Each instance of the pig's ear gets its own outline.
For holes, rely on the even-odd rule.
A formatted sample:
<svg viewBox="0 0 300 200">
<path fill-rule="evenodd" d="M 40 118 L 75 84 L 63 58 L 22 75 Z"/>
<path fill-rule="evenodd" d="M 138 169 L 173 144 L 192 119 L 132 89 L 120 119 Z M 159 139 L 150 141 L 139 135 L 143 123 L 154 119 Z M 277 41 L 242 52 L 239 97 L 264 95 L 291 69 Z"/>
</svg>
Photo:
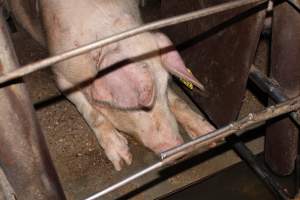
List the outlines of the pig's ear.
<svg viewBox="0 0 300 200">
<path fill-rule="evenodd" d="M 109 105 L 115 108 L 128 110 L 129 109 L 133 109 L 150 108 L 153 106 L 155 97 L 155 86 L 152 74 L 146 64 L 140 63 L 130 63 L 116 70 L 110 72 L 102 76 L 95 79 L 91 87 L 91 94 L 92 100 L 96 103 Z"/>
<path fill-rule="evenodd" d="M 164 68 L 170 73 L 175 76 L 183 79 L 189 81 L 195 85 L 195 86 L 204 91 L 205 90 L 203 85 L 197 80 L 197 78 L 192 75 L 187 68 L 184 63 L 184 62 L 179 54 L 173 45 L 173 44 L 167 36 L 161 33 L 154 33 L 156 40 L 158 45 L 161 50 L 161 58 Z"/>
</svg>

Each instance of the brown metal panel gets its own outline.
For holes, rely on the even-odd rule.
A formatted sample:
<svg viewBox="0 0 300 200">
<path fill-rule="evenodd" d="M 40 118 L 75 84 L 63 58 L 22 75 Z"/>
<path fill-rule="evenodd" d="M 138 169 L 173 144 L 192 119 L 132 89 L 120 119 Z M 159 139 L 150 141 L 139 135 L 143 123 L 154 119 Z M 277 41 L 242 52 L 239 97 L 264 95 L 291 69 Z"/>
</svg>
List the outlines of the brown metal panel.
<svg viewBox="0 0 300 200">
<path fill-rule="evenodd" d="M 271 59 L 271 76 L 278 81 L 289 97 L 293 97 L 300 94 L 300 14 L 296 9 L 287 3 L 283 3 L 275 6 L 273 20 Z M 289 175 L 293 170 L 297 153 L 298 139 L 298 129 L 288 117 L 284 117 L 273 121 L 273 123 L 268 127 L 266 135 L 265 152 L 265 160 L 273 171 L 281 175 Z"/>
<path fill-rule="evenodd" d="M 48 152 L 43 136 L 35 115 L 32 104 L 29 98 L 24 83 L 18 82 L 5 87 L 1 86 L 0 91 L 0 163 L 6 175 L 8 180 L 12 186 L 18 200 L 26 200 L 65 199 L 56 174 L 50 158 Z M 17 68 L 18 65 L 12 42 L 4 20 L 0 11 L 0 75 Z"/>
<path fill-rule="evenodd" d="M 181 53 L 186 63 L 193 73 L 205 86 L 208 93 L 208 97 L 203 97 L 196 91 L 188 91 L 192 98 L 212 120 L 217 126 L 222 126 L 236 119 L 238 115 L 245 92 L 246 84 L 248 76 L 250 64 L 252 64 L 260 33 L 262 29 L 265 15 L 264 9 L 268 6 L 265 4 L 256 8 L 249 6 L 225 12 L 220 14 L 178 25 L 168 28 L 164 30 L 176 44 Z M 179 0 L 162 0 L 161 10 L 164 17 L 168 17 L 194 10 L 228 2 L 228 0 L 189 0 L 185 1 Z"/>
</svg>

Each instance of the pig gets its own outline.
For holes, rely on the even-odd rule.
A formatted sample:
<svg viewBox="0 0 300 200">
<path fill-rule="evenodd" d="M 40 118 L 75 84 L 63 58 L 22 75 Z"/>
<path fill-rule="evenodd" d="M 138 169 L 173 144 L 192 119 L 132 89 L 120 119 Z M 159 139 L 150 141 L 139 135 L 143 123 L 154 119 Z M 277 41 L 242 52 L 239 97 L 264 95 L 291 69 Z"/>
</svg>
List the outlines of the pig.
<svg viewBox="0 0 300 200">
<path fill-rule="evenodd" d="M 182 59 L 167 36 L 158 32 L 146 32 L 108 45 L 107 45 L 93 51 L 59 63 L 52 67 L 58 87 L 76 107 L 95 134 L 107 156 L 117 170 L 121 170 L 125 163 L 129 166 L 132 162 L 132 157 L 125 134 L 129 135 L 135 138 L 152 151 L 158 154 L 183 143 L 183 139 L 179 133 L 177 122 L 182 125 L 191 138 L 195 138 L 215 129 L 203 116 L 196 113 L 174 92 L 167 86 L 171 74 L 189 81 L 202 90 L 202 85 L 187 69 Z M 137 0 L 42 0 L 38 1 L 32 0 L 9 0 L 9 6 L 16 20 L 20 24 L 41 44 L 47 47 L 50 54 L 54 55 L 133 28 L 143 25 Z"/>
</svg>

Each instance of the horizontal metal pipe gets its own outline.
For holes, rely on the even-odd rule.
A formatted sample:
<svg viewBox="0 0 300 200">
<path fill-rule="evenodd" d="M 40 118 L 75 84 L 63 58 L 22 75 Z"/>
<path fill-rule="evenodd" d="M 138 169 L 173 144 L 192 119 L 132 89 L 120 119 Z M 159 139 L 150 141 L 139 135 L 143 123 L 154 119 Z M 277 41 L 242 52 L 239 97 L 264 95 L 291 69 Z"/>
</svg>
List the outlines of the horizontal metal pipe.
<svg viewBox="0 0 300 200">
<path fill-rule="evenodd" d="M 91 196 L 85 199 L 88 200 L 93 200 L 105 195 L 119 188 L 136 179 L 146 174 L 159 168 L 163 166 L 163 161 L 156 163 L 137 173 L 121 181 L 116 184 L 111 186 L 104 190 Z"/>
<path fill-rule="evenodd" d="M 250 71 L 250 73 L 249 77 L 261 90 L 269 95 L 276 103 L 280 103 L 286 101 L 288 98 L 286 94 L 285 94 L 283 90 L 278 83 L 274 80 L 270 78 L 269 78 L 265 75 L 258 69 L 253 65 L 252 65 Z M 299 125 L 300 125 L 300 115 L 299 111 L 294 111 L 296 112 L 292 112 L 289 114 L 290 116 L 294 121 L 296 123 Z"/>
<path fill-rule="evenodd" d="M 198 148 L 197 145 L 201 144 L 201 146 L 210 144 L 216 140 L 220 140 L 234 133 L 240 134 L 254 127 L 251 127 L 256 125 L 267 120 L 286 113 L 299 109 L 300 101 L 300 96 L 297 97 L 274 106 L 271 106 L 262 111 L 255 114 L 251 113 L 247 116 L 224 127 L 200 137 L 193 140 L 189 142 L 162 153 L 161 154 L 161 159 L 165 159 L 172 156 L 184 151 L 188 152 L 193 151 L 194 148 Z"/>
<path fill-rule="evenodd" d="M 77 56 L 81 54 L 86 53 L 95 49 L 109 44 L 144 32 L 154 30 L 165 27 L 181 23 L 200 18 L 232 9 L 255 3 L 260 4 L 268 1 L 266 0 L 235 0 L 237 1 L 222 4 L 208 8 L 203 9 L 185 14 L 161 20 L 154 22 L 126 31 L 120 33 L 83 46 L 77 48 L 39 61 L 26 65 L 25 65 L 18 69 L 4 75 L 0 77 L 0 84 L 23 76 L 31 73 L 38 70 L 42 69 L 59 62 Z"/>
<path fill-rule="evenodd" d="M 209 149 L 209 144 L 214 142 L 219 141 L 228 136 L 235 133 L 241 134 L 249 130 L 254 128 L 258 125 L 260 125 L 265 121 L 283 114 L 296 110 L 300 108 L 300 96 L 297 97 L 279 104 L 267 108 L 260 112 L 255 113 L 251 113 L 246 117 L 243 118 L 224 127 L 197 138 L 196 139 L 174 148 L 165 152 L 161 153 L 161 161 L 156 163 L 145 169 L 119 182 L 92 196 L 87 198 L 86 200 L 92 200 L 103 196 L 121 187 L 142 176 L 150 172 L 158 169 L 164 166 L 174 164 L 174 161 L 179 161 L 179 159 L 186 159 L 189 157 L 182 157 L 185 155 L 189 155 L 196 150 L 198 150 L 197 153 L 203 152 Z M 221 144 L 221 142 L 217 144 Z"/>
</svg>

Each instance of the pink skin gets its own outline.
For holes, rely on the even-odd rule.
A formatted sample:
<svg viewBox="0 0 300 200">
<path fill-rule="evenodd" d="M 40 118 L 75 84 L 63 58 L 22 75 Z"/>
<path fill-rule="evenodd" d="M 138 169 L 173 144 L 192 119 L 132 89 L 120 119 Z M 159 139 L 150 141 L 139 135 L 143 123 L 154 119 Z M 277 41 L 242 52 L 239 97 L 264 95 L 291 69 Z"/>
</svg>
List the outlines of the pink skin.
<svg viewBox="0 0 300 200">
<path fill-rule="evenodd" d="M 101 103 L 107 103 L 116 108 L 127 109 L 146 107 L 151 107 L 154 101 L 155 94 L 155 90 L 153 78 L 151 73 L 148 68 L 149 68 L 146 63 L 131 63 L 124 66 L 121 65 L 120 67 L 110 72 L 105 74 L 99 78 L 94 81 L 92 87 L 93 87 L 92 92 L 93 99 Z M 125 49 L 130 49 L 130 46 L 123 46 L 127 43 L 118 43 L 117 47 L 110 51 L 110 53 L 104 57 L 100 57 L 101 61 L 97 67 L 99 69 L 104 69 L 108 66 L 112 66 L 117 63 L 128 58 Z"/>
<path fill-rule="evenodd" d="M 108 158 L 113 164 L 116 170 L 121 170 L 123 163 L 131 164 L 132 158 L 127 140 L 122 133 L 126 133 L 134 137 L 155 153 L 159 153 L 183 143 L 183 141 L 179 133 L 177 122 L 181 124 L 192 138 L 205 134 L 215 129 L 204 118 L 190 109 L 188 105 L 168 88 L 169 73 L 190 81 L 203 90 L 202 84 L 195 77 L 188 73 L 183 61 L 169 39 L 164 34 L 147 32 L 103 47 L 91 52 L 57 64 L 52 68 L 55 74 L 58 87 L 77 108 L 93 131 L 104 150 Z M 39 6 L 46 35 L 46 39 L 41 35 L 36 35 L 39 31 L 33 27 L 27 28 L 31 33 L 35 33 L 34 37 L 47 42 L 48 49 L 51 54 L 56 54 L 129 29 L 142 25 L 136 0 L 47 0 L 41 0 Z M 26 27 L 30 26 L 32 17 L 18 6 L 13 10 L 20 24 L 24 23 Z M 97 72 L 126 59 L 130 61 L 119 68 L 101 76 L 97 77 Z M 10 0 L 10 5 L 22 5 L 29 2 L 21 0 Z"/>
<path fill-rule="evenodd" d="M 143 59 L 122 67 L 123 72 L 128 68 L 135 66 L 136 70 L 132 77 L 131 81 L 135 83 L 136 87 L 142 87 L 145 80 L 149 80 L 151 76 L 153 90 L 143 90 L 149 93 L 144 96 L 151 96 L 153 100 L 155 94 L 155 101 L 148 106 L 142 105 L 135 107 L 135 110 L 128 110 L 128 107 L 118 108 L 99 103 L 96 95 L 92 96 L 95 102 L 94 104 L 101 113 L 109 119 L 116 129 L 133 136 L 143 143 L 147 147 L 157 153 L 158 153 L 183 143 L 183 141 L 179 133 L 176 121 L 174 116 L 169 109 L 167 95 L 167 84 L 169 76 L 162 63 L 162 57 L 160 56 L 159 45 L 157 41 L 158 38 L 156 34 L 147 33 L 118 42 L 119 51 L 123 54 L 125 58 L 135 58 L 139 56 L 143 53 L 152 52 L 153 55 L 145 60 Z M 119 93 L 123 98 L 119 99 L 119 105 L 128 104 L 129 99 L 124 86 L 120 85 L 115 91 L 111 90 L 108 92 L 113 93 Z M 103 84 L 107 84 L 110 82 L 101 82 L 106 77 L 101 77 L 95 80 L 94 84 L 99 84 L 91 89 L 91 93 L 99 92 Z M 121 81 L 128 78 L 123 74 L 123 75 L 118 74 L 116 76 L 119 81 Z M 108 58 L 104 64 L 110 63 L 114 63 L 115 56 L 112 62 Z M 138 68 L 140 70 L 144 70 L 144 72 L 137 73 Z M 122 51 L 122 47 L 126 47 L 127 51 Z M 100 68 L 104 68 L 106 67 L 101 65 L 101 62 Z M 110 74 L 118 73 L 114 71 Z M 143 107 L 148 107 L 145 111 Z M 146 51 L 144 47 L 148 47 Z M 144 68 L 140 67 L 144 64 Z M 130 104 L 134 106 L 138 104 Z M 143 75 L 149 77 L 142 77 Z M 167 57 L 171 59 L 173 57 Z M 167 68 L 170 66 L 164 66 Z"/>
<path fill-rule="evenodd" d="M 184 72 L 184 76 L 179 76 L 191 81 L 200 83 L 189 73 L 185 73 L 187 69 L 177 51 L 173 50 L 164 53 L 160 53 L 159 49 L 163 49 L 172 47 L 172 43 L 167 37 L 160 33 L 151 34 L 150 33 L 137 36 L 143 38 L 144 41 L 148 41 L 155 45 L 157 54 L 147 60 L 143 60 L 144 63 L 152 63 L 152 65 L 147 65 L 152 73 L 157 90 L 156 95 L 156 100 L 153 106 L 146 110 L 125 110 L 117 109 L 99 104 L 95 104 L 96 108 L 113 123 L 115 128 L 136 138 L 153 151 L 159 153 L 183 143 L 183 141 L 178 131 L 176 120 L 183 126 L 192 138 L 200 136 L 214 130 L 214 127 L 201 116 L 192 111 L 186 103 L 167 87 L 167 83 L 169 76 L 166 70 L 176 72 L 176 74 L 180 74 Z M 131 45 L 136 46 L 140 44 L 131 40 Z M 138 67 L 138 63 L 133 63 Z M 151 53 L 154 50 L 150 49 Z"/>
</svg>

